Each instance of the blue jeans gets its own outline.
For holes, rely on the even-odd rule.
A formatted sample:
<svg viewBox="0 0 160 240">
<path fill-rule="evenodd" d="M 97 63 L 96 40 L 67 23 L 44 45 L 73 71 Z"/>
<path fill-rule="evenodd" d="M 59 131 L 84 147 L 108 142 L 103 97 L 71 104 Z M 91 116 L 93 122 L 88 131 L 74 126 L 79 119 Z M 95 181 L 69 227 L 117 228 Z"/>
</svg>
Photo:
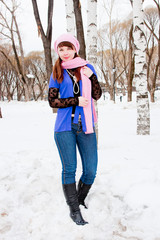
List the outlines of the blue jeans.
<svg viewBox="0 0 160 240">
<path fill-rule="evenodd" d="M 82 130 L 82 126 L 80 121 L 78 124 L 76 124 L 72 123 L 72 131 L 55 132 L 55 136 L 54 134 L 56 144 L 58 149 L 62 164 L 62 184 L 67 184 L 74 183 L 76 182 L 75 178 L 76 174 L 77 162 L 77 155 L 76 146 L 77 146 L 81 157 L 82 165 L 82 169 L 83 171 L 81 177 L 81 181 L 86 184 L 91 184 L 93 183 L 96 176 L 97 166 L 98 157 L 97 150 L 97 145 L 96 136 L 95 132 L 90 134 L 85 134 Z"/>
</svg>

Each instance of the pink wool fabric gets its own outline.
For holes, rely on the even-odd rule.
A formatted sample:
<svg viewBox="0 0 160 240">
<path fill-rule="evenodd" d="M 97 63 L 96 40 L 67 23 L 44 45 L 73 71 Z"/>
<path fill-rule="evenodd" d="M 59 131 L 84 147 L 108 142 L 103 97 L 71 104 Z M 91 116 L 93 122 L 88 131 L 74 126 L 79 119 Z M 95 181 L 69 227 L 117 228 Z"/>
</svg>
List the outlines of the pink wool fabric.
<svg viewBox="0 0 160 240">
<path fill-rule="evenodd" d="M 58 55 L 58 47 L 59 43 L 64 42 L 66 41 L 72 43 L 75 47 L 77 54 L 80 48 L 80 46 L 79 42 L 75 37 L 68 33 L 64 33 L 66 34 L 63 34 L 57 38 L 57 39 L 54 43 L 54 48 Z"/>
<path fill-rule="evenodd" d="M 82 88 L 82 96 L 88 99 L 88 103 L 86 107 L 82 108 L 84 109 L 85 120 L 86 124 L 86 134 L 93 133 L 93 129 L 92 114 L 92 107 L 93 105 L 93 110 L 94 122 L 97 122 L 97 117 L 95 109 L 94 102 L 91 96 L 91 82 L 89 78 L 85 75 L 83 73 L 83 69 L 81 68 L 80 74 L 81 72 Z M 73 59 L 65 62 L 62 62 L 62 65 L 63 69 L 70 69 L 74 68 L 81 67 L 85 66 L 88 62 L 85 60 L 79 57 L 77 57 Z"/>
</svg>

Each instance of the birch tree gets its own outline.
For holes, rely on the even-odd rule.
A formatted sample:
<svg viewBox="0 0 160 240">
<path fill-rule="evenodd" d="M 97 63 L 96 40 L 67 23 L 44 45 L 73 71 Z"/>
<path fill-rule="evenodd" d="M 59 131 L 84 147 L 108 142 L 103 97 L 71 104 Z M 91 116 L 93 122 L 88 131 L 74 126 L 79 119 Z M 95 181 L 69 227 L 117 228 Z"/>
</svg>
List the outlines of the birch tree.
<svg viewBox="0 0 160 240">
<path fill-rule="evenodd" d="M 81 5 L 80 0 L 65 0 L 66 18 L 67 28 L 67 32 L 73 35 L 74 36 L 76 36 L 79 42 L 81 47 L 80 46 L 79 54 L 82 58 L 86 59 L 86 53 L 85 48 L 86 48 L 85 44 L 84 31 L 83 26 L 83 22 L 81 10 Z"/>
<path fill-rule="evenodd" d="M 67 32 L 73 35 L 74 37 L 75 35 L 75 18 L 74 9 L 73 0 L 65 0 L 66 17 L 67 28 Z"/>
<path fill-rule="evenodd" d="M 144 13 L 142 8 L 143 0 L 134 0 L 133 3 L 133 22 L 134 28 L 133 33 L 134 41 L 134 45 L 135 67 L 135 74 L 134 78 L 136 82 L 136 91 L 137 97 L 136 95 L 137 103 L 137 134 L 140 135 L 149 135 L 150 133 L 150 115 L 149 104 L 147 86 L 147 68 L 145 52 L 146 52 L 146 47 L 144 29 Z"/>
<path fill-rule="evenodd" d="M 90 63 L 94 65 L 95 69 L 96 68 L 97 58 L 97 0 L 88 0 L 87 3 L 87 39 L 86 44 L 87 54 L 87 58 Z M 98 140 L 98 126 L 96 123 L 95 125 L 97 137 Z M 95 104 L 97 116 L 98 118 L 98 109 L 96 101 L 95 100 Z"/>
<path fill-rule="evenodd" d="M 97 56 L 97 0 L 88 0 L 87 11 L 87 42 L 86 40 L 87 57 L 88 61 L 91 62 L 96 68 Z"/>
</svg>

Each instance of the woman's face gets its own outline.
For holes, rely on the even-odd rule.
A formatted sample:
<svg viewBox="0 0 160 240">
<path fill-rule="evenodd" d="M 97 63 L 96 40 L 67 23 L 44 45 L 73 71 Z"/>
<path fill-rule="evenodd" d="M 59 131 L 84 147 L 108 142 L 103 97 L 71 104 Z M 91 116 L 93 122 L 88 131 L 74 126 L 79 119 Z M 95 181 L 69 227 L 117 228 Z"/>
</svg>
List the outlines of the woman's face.
<svg viewBox="0 0 160 240">
<path fill-rule="evenodd" d="M 74 49 L 70 48 L 72 47 L 66 46 L 61 46 L 63 47 L 58 47 L 58 54 L 62 61 L 66 61 L 70 60 L 74 58 L 76 52 L 74 47 Z"/>
</svg>

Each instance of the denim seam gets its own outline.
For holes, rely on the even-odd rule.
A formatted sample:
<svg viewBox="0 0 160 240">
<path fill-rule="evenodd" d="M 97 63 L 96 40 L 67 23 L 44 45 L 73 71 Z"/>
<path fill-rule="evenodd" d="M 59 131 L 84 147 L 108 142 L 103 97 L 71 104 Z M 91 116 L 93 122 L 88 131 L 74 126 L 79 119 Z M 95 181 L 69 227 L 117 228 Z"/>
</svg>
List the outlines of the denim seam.
<svg viewBox="0 0 160 240">
<path fill-rule="evenodd" d="M 85 160 L 86 156 L 84 157 L 83 153 L 81 152 L 83 152 L 80 146 L 80 144 L 78 144 L 79 146 L 78 145 L 80 155 L 81 157 L 82 167 L 82 171 L 83 171 L 81 176 L 82 178 L 82 174 L 83 176 L 85 172 L 86 174 L 86 167 Z"/>
<path fill-rule="evenodd" d="M 57 143 L 57 144 L 62 157 L 62 158 L 64 169 L 63 179 L 64 178 L 63 180 L 65 185 L 65 165 L 62 153 L 60 147 L 57 140 Z M 57 137 L 55 134 L 56 141 L 57 139 Z"/>
</svg>

